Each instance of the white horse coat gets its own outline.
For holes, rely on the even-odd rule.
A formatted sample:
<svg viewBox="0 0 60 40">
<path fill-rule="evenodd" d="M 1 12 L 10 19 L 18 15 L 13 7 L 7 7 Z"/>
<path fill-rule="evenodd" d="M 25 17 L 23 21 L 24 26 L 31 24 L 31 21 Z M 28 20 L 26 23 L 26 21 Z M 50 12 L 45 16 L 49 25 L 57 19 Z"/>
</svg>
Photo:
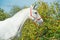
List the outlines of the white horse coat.
<svg viewBox="0 0 60 40">
<path fill-rule="evenodd" d="M 20 26 L 20 29 L 22 27 L 23 24 L 26 20 L 28 18 L 28 11 L 25 8 L 24 11 L 23 10 L 14 15 L 14 16 L 3 21 L 0 21 L 0 37 L 1 39 L 9 39 L 11 37 L 15 36 L 17 31 L 19 27 Z M 20 25 L 21 25 L 21 26 Z"/>
<path fill-rule="evenodd" d="M 24 10 L 20 11 L 14 15 L 14 16 L 3 21 L 0 21 L 0 40 L 9 40 L 10 38 L 15 36 L 20 26 L 20 31 L 22 27 L 22 26 L 27 19 L 29 18 L 30 12 L 30 8 L 26 8 L 28 9 L 22 9 Z M 41 19 L 41 21 L 42 21 L 42 20 Z"/>
</svg>

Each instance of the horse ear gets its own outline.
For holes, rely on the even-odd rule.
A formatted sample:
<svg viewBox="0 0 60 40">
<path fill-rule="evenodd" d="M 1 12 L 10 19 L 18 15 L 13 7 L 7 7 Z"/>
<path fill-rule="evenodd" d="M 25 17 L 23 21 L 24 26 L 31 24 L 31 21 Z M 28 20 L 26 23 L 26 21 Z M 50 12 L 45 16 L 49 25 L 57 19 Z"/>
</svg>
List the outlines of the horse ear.
<svg viewBox="0 0 60 40">
<path fill-rule="evenodd" d="M 35 5 L 31 5 L 30 9 L 31 8 L 34 9 L 38 8 L 37 7 L 36 3 Z"/>
<path fill-rule="evenodd" d="M 33 10 L 33 8 L 32 4 L 30 8 L 32 8 Z"/>
<path fill-rule="evenodd" d="M 36 7 L 36 5 L 34 5 L 33 9 L 37 8 Z"/>
<path fill-rule="evenodd" d="M 37 8 L 37 4 L 34 4 L 33 9 L 36 9 Z"/>
</svg>

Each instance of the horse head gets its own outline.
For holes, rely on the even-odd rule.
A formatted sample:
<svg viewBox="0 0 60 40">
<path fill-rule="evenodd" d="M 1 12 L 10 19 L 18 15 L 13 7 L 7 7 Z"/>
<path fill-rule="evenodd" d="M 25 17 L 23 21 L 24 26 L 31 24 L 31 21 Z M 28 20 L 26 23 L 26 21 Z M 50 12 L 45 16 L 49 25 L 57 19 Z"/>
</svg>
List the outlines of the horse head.
<svg viewBox="0 0 60 40">
<path fill-rule="evenodd" d="M 29 18 L 33 20 L 35 24 L 37 23 L 39 25 L 43 23 L 43 20 L 37 11 L 35 6 L 37 5 L 33 6 L 35 7 L 31 6 L 30 8 L 30 12 L 29 16 L 30 14 Z"/>
</svg>

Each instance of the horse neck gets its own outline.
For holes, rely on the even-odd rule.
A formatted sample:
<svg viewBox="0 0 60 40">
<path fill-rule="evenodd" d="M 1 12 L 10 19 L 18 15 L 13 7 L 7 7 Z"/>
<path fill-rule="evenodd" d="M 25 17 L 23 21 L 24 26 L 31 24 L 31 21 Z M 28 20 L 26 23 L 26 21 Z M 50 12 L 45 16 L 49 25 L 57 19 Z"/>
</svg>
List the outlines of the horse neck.
<svg viewBox="0 0 60 40">
<path fill-rule="evenodd" d="M 29 12 L 29 8 L 27 9 L 23 9 L 25 10 L 20 11 L 14 15 L 11 19 L 14 21 L 12 22 L 18 26 L 23 25 L 27 18 L 28 18 Z"/>
</svg>

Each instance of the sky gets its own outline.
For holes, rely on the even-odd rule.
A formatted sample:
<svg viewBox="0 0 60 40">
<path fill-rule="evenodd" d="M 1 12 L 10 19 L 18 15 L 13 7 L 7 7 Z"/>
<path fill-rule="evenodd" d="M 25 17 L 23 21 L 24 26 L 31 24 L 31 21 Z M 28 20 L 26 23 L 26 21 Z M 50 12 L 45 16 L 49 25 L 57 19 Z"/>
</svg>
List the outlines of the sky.
<svg viewBox="0 0 60 40">
<path fill-rule="evenodd" d="M 12 6 L 15 5 L 22 7 L 26 6 L 30 6 L 31 5 L 38 0 L 0 0 L 0 8 L 4 9 L 7 13 L 8 12 L 10 11 Z M 48 4 L 55 1 L 56 0 L 43 0 L 43 1 L 48 3 Z"/>
</svg>

